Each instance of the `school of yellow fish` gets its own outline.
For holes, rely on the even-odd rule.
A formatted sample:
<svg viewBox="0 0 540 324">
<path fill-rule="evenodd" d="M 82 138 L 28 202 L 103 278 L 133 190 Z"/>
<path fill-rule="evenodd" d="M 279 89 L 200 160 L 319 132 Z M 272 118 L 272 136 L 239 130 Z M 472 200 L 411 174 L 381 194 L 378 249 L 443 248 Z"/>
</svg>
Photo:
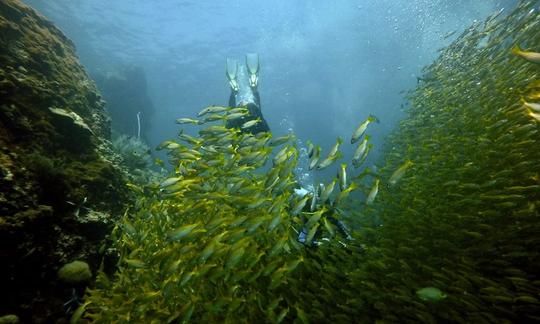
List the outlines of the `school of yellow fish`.
<svg viewBox="0 0 540 324">
<path fill-rule="evenodd" d="M 538 166 L 540 162 L 540 131 L 540 19 L 537 1 L 522 1 L 513 11 L 494 14 L 484 21 L 476 23 L 440 53 L 440 57 L 423 71 L 424 75 L 416 88 L 408 94 L 408 116 L 387 140 L 383 153 L 385 157 L 380 170 L 381 181 L 388 185 L 380 186 L 377 200 L 362 214 L 365 243 L 379 256 L 380 265 L 374 265 L 374 256 L 365 261 L 362 279 L 377 289 L 376 298 L 368 296 L 356 297 L 372 301 L 366 307 L 376 318 L 391 322 L 527 323 L 540 321 L 540 179 Z M 414 298 L 415 288 L 436 287 L 441 293 L 420 289 L 417 296 L 445 296 L 444 300 L 431 305 Z"/>
<path fill-rule="evenodd" d="M 197 138 L 180 131 L 177 140 L 165 140 L 156 149 L 166 151 L 171 165 L 175 166 L 174 174 L 157 184 L 141 187 L 131 184 L 132 189 L 139 194 L 137 205 L 127 212 L 122 222 L 112 234 L 113 241 L 117 241 L 120 253 L 116 278 L 112 282 L 101 272 L 96 287 L 76 314 L 98 322 L 133 321 L 175 322 L 189 320 L 211 322 L 250 322 L 262 320 L 277 322 L 296 317 L 307 319 L 306 306 L 291 302 L 289 291 L 292 281 L 302 279 L 295 271 L 307 261 L 306 248 L 313 248 L 315 236 L 324 234 L 328 241 L 337 235 L 335 226 L 327 217 L 339 218 L 338 207 L 358 185 L 347 183 L 347 164 L 341 164 L 338 175 L 341 192 L 331 199 L 337 179 L 326 185 L 322 191 L 299 196 L 293 190 L 299 187 L 294 174 L 298 157 L 293 134 L 273 138 L 271 133 L 245 134 L 241 129 L 250 127 L 259 120 L 248 121 L 238 129 L 225 128 L 225 122 L 247 115 L 249 111 L 242 107 L 209 106 L 197 114 L 200 119 L 178 118 L 176 124 L 204 125 Z M 343 141 L 339 138 L 325 158 L 319 162 L 320 147 L 316 148 L 317 156 L 313 156 L 313 145 L 309 153 L 312 167 L 319 170 L 329 167 L 342 156 L 339 148 Z M 298 233 L 305 227 L 308 234 L 303 244 L 297 241 Z M 366 130 L 369 120 L 358 127 L 364 130 L 354 136 L 359 138 Z M 260 168 L 271 163 L 272 167 L 263 172 Z M 339 240 L 342 249 L 346 244 Z"/>
<path fill-rule="evenodd" d="M 538 53 L 531 49 L 540 48 L 540 18 L 534 2 L 523 2 L 507 16 L 496 14 L 464 31 L 424 73 L 421 84 L 409 94 L 409 114 L 386 142 L 383 165 L 376 174 L 368 169 L 354 176 L 347 174 L 347 164 L 336 165 L 341 156 L 341 137 L 324 156 L 320 146 L 307 142 L 311 171 L 335 167 L 338 177 L 302 197 L 293 192 L 298 186 L 294 172 L 299 155 L 293 134 L 276 137 L 269 133 L 250 134 L 224 127 L 226 121 L 245 116 L 246 108 L 211 106 L 201 111 L 196 118 L 179 118 L 176 123 L 203 126 L 196 137 L 180 131 L 177 139 L 163 142 L 157 148 L 166 151 L 175 173 L 158 183 L 145 186 L 130 185 L 139 198 L 110 236 L 119 254 L 117 271 L 112 279 L 100 271 L 95 286 L 89 290 L 81 307 L 73 314 L 73 323 L 83 319 L 96 322 L 171 323 L 187 322 L 222 323 L 295 322 L 299 323 L 404 322 L 527 322 L 540 320 L 540 245 L 540 225 L 537 205 L 540 201 L 539 151 L 540 91 Z M 365 130 L 377 119 L 371 115 L 354 130 L 350 143 L 356 145 L 352 167 L 361 167 L 372 147 Z M 352 226 L 351 238 L 344 239 L 332 218 L 341 219 Z M 298 234 L 304 227 L 308 235 L 302 245 L 298 240 Z M 312 243 L 320 237 L 327 240 L 316 247 Z M 354 191 L 361 192 L 363 201 L 351 195 Z M 253 120 L 240 128 L 249 128 L 259 121 Z"/>
</svg>

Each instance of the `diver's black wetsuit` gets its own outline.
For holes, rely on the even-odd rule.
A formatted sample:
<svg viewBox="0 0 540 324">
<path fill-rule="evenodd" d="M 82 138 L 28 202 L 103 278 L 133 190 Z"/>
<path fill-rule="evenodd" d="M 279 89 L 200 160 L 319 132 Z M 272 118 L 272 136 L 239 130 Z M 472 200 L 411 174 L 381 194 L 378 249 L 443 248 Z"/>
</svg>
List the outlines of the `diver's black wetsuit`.
<svg viewBox="0 0 540 324">
<path fill-rule="evenodd" d="M 244 117 L 239 118 L 231 121 L 227 121 L 226 127 L 230 128 L 237 128 L 244 132 L 255 134 L 262 132 L 266 132 L 271 131 L 269 127 L 261 112 L 260 97 L 257 87 L 251 87 L 251 91 L 252 91 L 255 102 L 247 103 L 247 107 L 249 111 L 249 115 Z M 236 91 L 232 90 L 230 95 L 229 102 L 229 107 L 237 107 L 236 96 Z M 246 122 L 259 118 L 262 120 L 253 126 L 242 130 L 241 126 Z"/>
</svg>

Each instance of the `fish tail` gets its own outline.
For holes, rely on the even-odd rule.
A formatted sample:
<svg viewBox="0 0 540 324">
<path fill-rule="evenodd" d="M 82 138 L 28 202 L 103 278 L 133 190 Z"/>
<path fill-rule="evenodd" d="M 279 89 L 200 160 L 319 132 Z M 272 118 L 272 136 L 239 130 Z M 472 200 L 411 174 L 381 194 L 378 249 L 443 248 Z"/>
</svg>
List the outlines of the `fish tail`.
<svg viewBox="0 0 540 324">
<path fill-rule="evenodd" d="M 519 44 L 515 44 L 511 49 L 511 53 L 515 55 L 519 55 L 523 52 L 522 51 L 520 47 Z"/>
<path fill-rule="evenodd" d="M 380 119 L 374 115 L 372 114 L 370 114 L 369 117 L 371 120 L 372 121 L 377 122 L 375 123 L 380 123 Z"/>
</svg>

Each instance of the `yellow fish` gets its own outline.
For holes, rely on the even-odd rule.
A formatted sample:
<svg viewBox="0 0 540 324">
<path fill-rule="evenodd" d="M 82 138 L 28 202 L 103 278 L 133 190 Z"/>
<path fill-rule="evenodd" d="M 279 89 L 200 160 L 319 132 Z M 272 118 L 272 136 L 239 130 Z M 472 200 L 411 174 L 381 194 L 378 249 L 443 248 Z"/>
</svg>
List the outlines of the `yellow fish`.
<svg viewBox="0 0 540 324">
<path fill-rule="evenodd" d="M 522 51 L 518 44 L 517 44 L 512 47 L 511 52 L 515 55 L 519 56 L 530 62 L 538 64 L 540 64 L 540 53 L 528 51 Z"/>
</svg>

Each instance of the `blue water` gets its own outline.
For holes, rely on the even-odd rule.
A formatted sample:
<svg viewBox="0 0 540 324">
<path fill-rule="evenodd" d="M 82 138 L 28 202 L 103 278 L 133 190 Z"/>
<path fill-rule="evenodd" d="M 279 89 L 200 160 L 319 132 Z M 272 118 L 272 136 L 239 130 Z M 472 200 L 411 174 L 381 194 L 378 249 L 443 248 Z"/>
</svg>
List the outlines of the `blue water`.
<svg viewBox="0 0 540 324">
<path fill-rule="evenodd" d="M 150 96 L 156 109 L 151 128 L 143 130 L 153 146 L 164 139 L 174 137 L 178 128 L 172 121 L 179 117 L 191 117 L 208 104 L 227 104 L 229 92 L 225 71 L 226 57 L 243 61 L 245 52 L 258 52 L 261 59 L 260 89 L 263 113 L 274 133 L 283 134 L 292 131 L 304 142 L 309 139 L 323 146 L 323 152 L 327 151 L 339 135 L 347 141 L 355 126 L 370 114 L 376 115 L 382 122 L 369 129 L 375 147 L 366 165 L 374 163 L 385 136 L 396 124 L 403 115 L 400 105 L 404 101 L 402 92 L 415 86 L 422 67 L 431 62 L 437 55 L 437 49 L 447 45 L 475 20 L 482 20 L 489 14 L 502 8 L 509 8 L 517 1 L 485 0 L 428 0 L 260 1 L 237 0 L 229 1 L 150 1 L 134 0 L 116 1 L 94 0 L 25 0 L 52 20 L 76 45 L 81 61 L 90 72 L 107 73 L 122 65 L 135 65 L 145 70 Z M 344 145 L 345 160 L 350 160 L 354 146 Z M 323 176 L 333 176 L 334 171 L 327 171 Z M 453 36 L 444 37 L 454 31 Z"/>
</svg>

